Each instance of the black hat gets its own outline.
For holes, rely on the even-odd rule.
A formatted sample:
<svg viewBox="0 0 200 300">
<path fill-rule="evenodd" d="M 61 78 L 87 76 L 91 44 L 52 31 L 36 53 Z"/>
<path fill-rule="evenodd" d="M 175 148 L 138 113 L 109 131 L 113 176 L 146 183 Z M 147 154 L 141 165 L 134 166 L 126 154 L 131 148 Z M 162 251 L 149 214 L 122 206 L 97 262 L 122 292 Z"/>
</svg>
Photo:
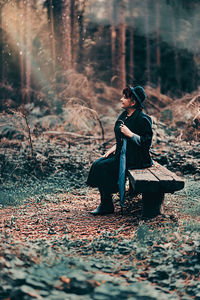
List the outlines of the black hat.
<svg viewBox="0 0 200 300">
<path fill-rule="evenodd" d="M 143 109 L 144 107 L 142 103 L 146 98 L 146 94 L 144 90 L 141 86 L 137 86 L 134 88 L 135 87 L 130 87 L 135 99 L 140 105 Z"/>
</svg>

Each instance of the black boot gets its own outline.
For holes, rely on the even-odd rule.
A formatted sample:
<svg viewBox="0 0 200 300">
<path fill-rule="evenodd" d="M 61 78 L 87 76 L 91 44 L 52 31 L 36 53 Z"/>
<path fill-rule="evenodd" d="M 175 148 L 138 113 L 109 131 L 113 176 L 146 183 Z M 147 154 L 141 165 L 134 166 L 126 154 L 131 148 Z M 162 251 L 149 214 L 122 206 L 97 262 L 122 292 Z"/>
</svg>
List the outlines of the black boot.
<svg viewBox="0 0 200 300">
<path fill-rule="evenodd" d="M 99 206 L 94 210 L 90 212 L 91 214 L 95 216 L 98 215 L 105 215 L 114 213 L 114 206 L 112 200 L 112 196 L 110 194 L 104 195 L 106 194 L 101 192 L 100 194 L 101 196 L 101 202 Z"/>
</svg>

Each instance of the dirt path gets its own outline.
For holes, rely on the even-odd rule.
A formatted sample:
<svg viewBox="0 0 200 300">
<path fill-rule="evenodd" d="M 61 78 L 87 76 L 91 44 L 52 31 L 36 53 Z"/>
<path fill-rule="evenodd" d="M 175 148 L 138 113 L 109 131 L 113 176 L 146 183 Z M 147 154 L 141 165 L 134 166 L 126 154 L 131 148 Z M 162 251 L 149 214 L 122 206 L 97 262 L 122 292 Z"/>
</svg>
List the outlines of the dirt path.
<svg viewBox="0 0 200 300">
<path fill-rule="evenodd" d="M 127 198 L 123 216 L 121 213 L 118 196 L 115 194 L 115 213 L 107 216 L 91 216 L 89 212 L 99 204 L 99 196 L 96 190 L 84 188 L 73 192 L 44 194 L 27 199 L 23 205 L 5 207 L 0 210 L 0 262 L 3 271 L 0 277 L 0 299 L 27 299 L 32 298 L 45 299 L 86 299 L 90 300 L 103 299 L 127 299 L 132 296 L 136 299 L 145 299 L 151 295 L 153 299 L 173 300 L 180 299 L 184 296 L 188 299 L 197 299 L 193 297 L 199 294 L 199 270 L 198 266 L 199 254 L 198 245 L 199 229 L 185 231 L 184 222 L 193 220 L 200 223 L 200 215 L 191 216 L 191 211 L 183 210 L 184 206 L 194 212 L 194 207 L 197 202 L 195 197 L 189 197 L 190 193 L 177 193 L 173 195 L 167 194 L 165 198 L 165 216 L 159 216 L 151 220 L 145 221 L 141 220 L 141 195 L 131 200 Z"/>
<path fill-rule="evenodd" d="M 116 194 L 114 199 L 115 207 L 115 213 L 107 216 L 91 216 L 89 212 L 97 206 L 99 202 L 99 196 L 96 190 L 87 190 L 86 195 L 68 193 L 62 194 L 58 193 L 54 195 L 53 194 L 47 195 L 38 203 L 33 199 L 18 207 L 9 207 L 1 209 L 0 214 L 0 228 L 1 232 L 16 239 L 22 240 L 47 239 L 52 237 L 52 235 L 59 237 L 67 234 L 69 238 L 76 239 L 86 239 L 91 240 L 106 231 L 112 232 L 119 231 L 117 235 L 127 238 L 132 238 L 140 222 L 144 222 L 141 219 L 141 195 L 133 199 L 127 198 L 123 216 L 121 213 L 118 196 Z M 186 220 L 190 220 L 192 216 L 188 216 L 180 210 L 180 204 L 177 200 L 181 196 L 171 195 L 167 194 L 165 198 L 165 211 L 166 217 L 160 216 L 152 220 L 148 221 L 148 223 L 161 226 L 170 220 L 181 223 Z"/>
</svg>

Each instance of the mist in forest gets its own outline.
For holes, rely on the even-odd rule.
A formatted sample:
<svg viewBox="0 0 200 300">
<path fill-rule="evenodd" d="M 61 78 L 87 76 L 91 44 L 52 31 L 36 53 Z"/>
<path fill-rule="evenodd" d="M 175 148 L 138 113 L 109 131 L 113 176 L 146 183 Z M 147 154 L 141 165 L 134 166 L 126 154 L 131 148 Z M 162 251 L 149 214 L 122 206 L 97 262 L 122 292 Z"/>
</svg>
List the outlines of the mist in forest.
<svg viewBox="0 0 200 300">
<path fill-rule="evenodd" d="M 31 99 L 33 92 L 43 92 L 49 97 L 58 98 L 58 84 L 66 82 L 67 77 L 64 73 L 73 71 L 86 76 L 89 81 L 94 79 L 99 80 L 110 86 L 121 88 L 128 84 L 140 84 L 159 88 L 162 93 L 174 96 L 180 96 L 187 92 L 197 90 L 199 83 L 200 62 L 199 55 L 200 46 L 199 37 L 199 19 L 200 5 L 197 0 L 189 1 L 177 1 L 167 0 L 163 1 L 113 0 L 108 1 L 102 0 L 80 0 L 61 1 L 51 0 L 30 1 L 2 0 L 0 4 L 0 26 L 1 30 L 0 41 L 0 83 L 9 85 L 14 89 L 15 97 L 11 93 L 4 89 L 2 95 L 3 99 L 9 98 L 20 103 Z"/>
<path fill-rule="evenodd" d="M 156 34 L 158 22 L 160 23 L 160 38 L 169 44 L 174 47 L 186 49 L 194 53 L 199 53 L 200 44 L 198 43 L 200 33 L 199 30 L 199 25 L 200 3 L 196 2 L 192 8 L 191 2 L 185 5 L 178 4 L 174 5 L 175 1 L 163 0 L 165 1 L 157 1 L 157 8 L 155 1 L 150 1 L 125 1 L 123 6 L 122 6 L 125 19 L 126 25 L 132 27 L 142 35 L 147 35 L 152 36 Z M 91 5 L 89 6 L 87 16 L 91 22 L 103 25 L 120 25 L 121 19 L 110 13 L 110 6 L 114 12 L 119 1 L 111 0 L 107 2 L 101 0 L 95 2 L 91 1 Z"/>
</svg>

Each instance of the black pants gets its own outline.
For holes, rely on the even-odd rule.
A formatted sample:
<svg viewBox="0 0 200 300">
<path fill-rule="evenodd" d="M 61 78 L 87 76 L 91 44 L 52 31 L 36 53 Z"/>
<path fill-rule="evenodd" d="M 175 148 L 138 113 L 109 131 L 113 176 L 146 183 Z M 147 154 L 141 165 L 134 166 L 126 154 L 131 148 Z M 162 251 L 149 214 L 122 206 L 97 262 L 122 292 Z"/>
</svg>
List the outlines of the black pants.
<svg viewBox="0 0 200 300">
<path fill-rule="evenodd" d="M 119 159 L 112 155 L 106 158 L 102 157 L 102 158 L 96 160 L 92 165 L 88 175 L 87 184 L 88 185 L 92 187 L 97 187 L 100 189 L 99 190 L 103 191 L 108 194 L 115 193 L 119 191 L 117 181 L 118 183 L 119 171 Z"/>
</svg>

